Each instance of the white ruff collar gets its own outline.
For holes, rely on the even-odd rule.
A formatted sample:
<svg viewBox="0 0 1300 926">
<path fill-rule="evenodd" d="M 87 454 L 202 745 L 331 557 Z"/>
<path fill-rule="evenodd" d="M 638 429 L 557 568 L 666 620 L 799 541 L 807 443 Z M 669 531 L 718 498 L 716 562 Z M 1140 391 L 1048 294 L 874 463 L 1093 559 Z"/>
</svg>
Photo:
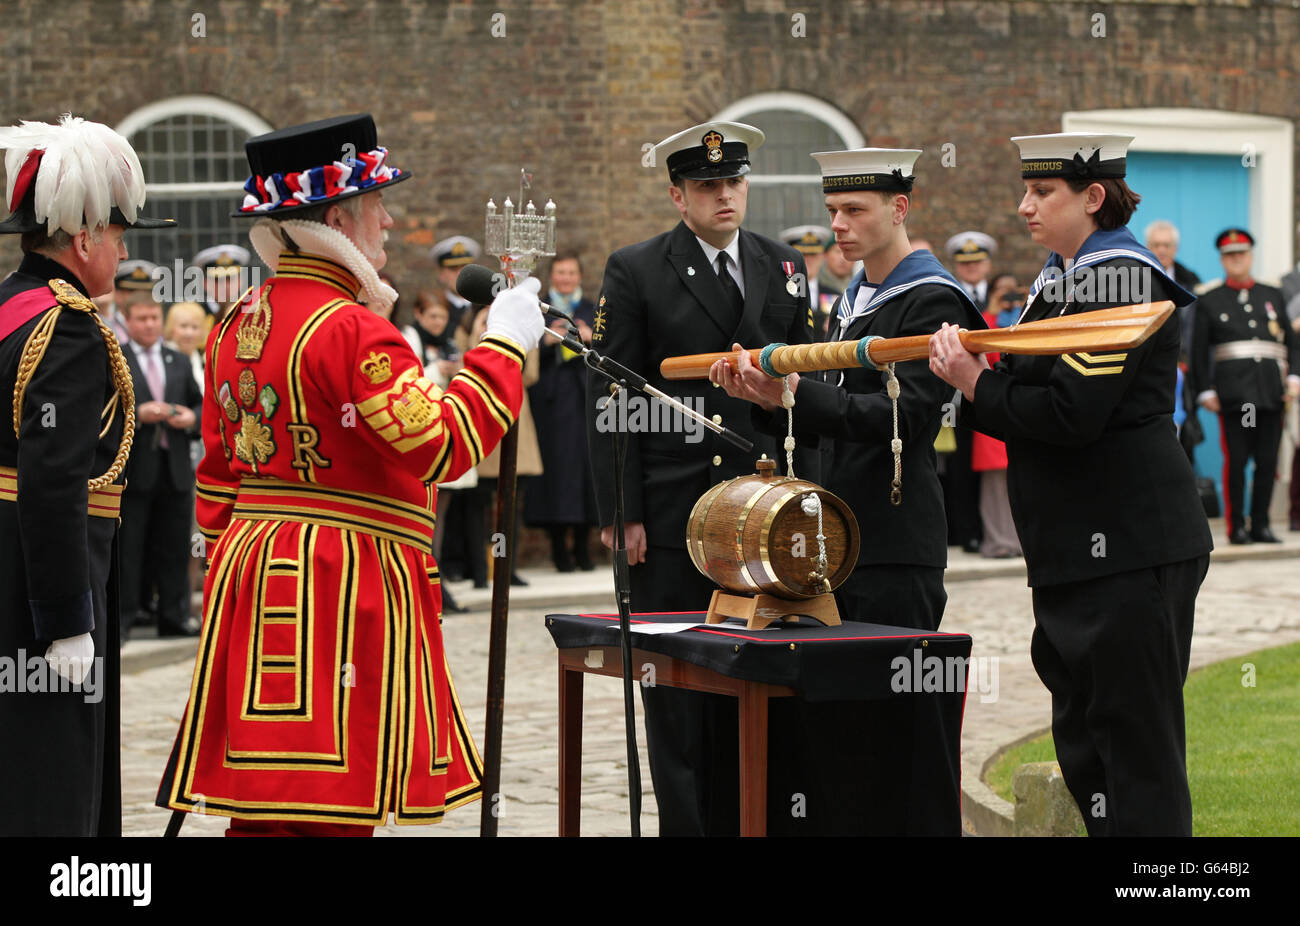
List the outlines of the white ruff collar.
<svg viewBox="0 0 1300 926">
<path fill-rule="evenodd" d="M 387 313 L 398 297 L 397 291 L 381 280 L 372 264 L 350 239 L 340 232 L 321 223 L 298 220 L 275 220 L 264 217 L 255 223 L 249 233 L 250 240 L 262 261 L 276 274 L 281 251 L 290 246 L 282 233 L 288 233 L 299 250 L 328 258 L 348 269 L 363 286 L 358 300 L 376 313 Z"/>
</svg>

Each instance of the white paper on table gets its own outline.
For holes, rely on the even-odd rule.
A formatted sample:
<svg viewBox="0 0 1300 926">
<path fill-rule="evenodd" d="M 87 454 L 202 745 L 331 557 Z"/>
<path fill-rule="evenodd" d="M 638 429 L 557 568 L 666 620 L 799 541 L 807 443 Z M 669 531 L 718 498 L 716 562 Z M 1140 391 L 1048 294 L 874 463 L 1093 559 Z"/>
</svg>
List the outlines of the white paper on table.
<svg viewBox="0 0 1300 926">
<path fill-rule="evenodd" d="M 696 627 L 707 626 L 702 622 L 666 622 L 662 623 L 656 622 L 638 624 L 634 623 L 630 625 L 630 632 L 653 635 L 681 632 Z"/>
<path fill-rule="evenodd" d="M 752 630 L 746 626 L 745 622 L 738 618 L 727 618 L 722 624 L 709 624 L 705 622 L 676 622 L 632 624 L 630 628 L 631 632 L 653 635 L 682 632 L 696 627 L 704 627 L 725 628 L 729 630 L 738 630 L 758 633 L 763 631 L 757 627 Z M 780 626 L 779 622 L 775 622 L 770 626 L 775 628 Z"/>
</svg>

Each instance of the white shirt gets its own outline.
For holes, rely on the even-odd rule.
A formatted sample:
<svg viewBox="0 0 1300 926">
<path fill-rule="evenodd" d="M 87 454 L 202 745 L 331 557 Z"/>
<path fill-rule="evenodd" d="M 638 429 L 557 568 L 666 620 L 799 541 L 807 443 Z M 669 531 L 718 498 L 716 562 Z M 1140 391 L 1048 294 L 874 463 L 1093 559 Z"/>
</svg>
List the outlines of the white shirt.
<svg viewBox="0 0 1300 926">
<path fill-rule="evenodd" d="M 740 266 L 739 237 L 737 232 L 725 249 L 716 248 L 697 236 L 696 237 L 709 263 L 711 270 L 716 270 L 717 255 L 722 252 L 728 253 L 727 267 L 743 298 L 745 291 L 744 281 Z"/>
</svg>

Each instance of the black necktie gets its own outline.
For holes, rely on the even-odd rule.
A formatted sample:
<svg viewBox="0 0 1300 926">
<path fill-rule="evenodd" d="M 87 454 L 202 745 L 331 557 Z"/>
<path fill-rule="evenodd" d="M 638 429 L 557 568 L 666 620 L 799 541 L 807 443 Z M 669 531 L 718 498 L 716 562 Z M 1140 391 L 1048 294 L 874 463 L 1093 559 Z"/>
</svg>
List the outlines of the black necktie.
<svg viewBox="0 0 1300 926">
<path fill-rule="evenodd" d="M 725 251 L 719 253 L 717 257 L 717 273 L 724 292 L 729 303 L 739 318 L 743 311 L 743 298 L 737 283 L 730 273 L 728 267 L 728 256 Z"/>
</svg>

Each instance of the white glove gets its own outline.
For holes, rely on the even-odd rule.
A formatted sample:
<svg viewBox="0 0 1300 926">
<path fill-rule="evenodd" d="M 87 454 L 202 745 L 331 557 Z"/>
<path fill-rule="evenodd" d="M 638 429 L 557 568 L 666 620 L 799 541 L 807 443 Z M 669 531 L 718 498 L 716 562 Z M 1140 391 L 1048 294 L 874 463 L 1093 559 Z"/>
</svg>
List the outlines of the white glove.
<svg viewBox="0 0 1300 926">
<path fill-rule="evenodd" d="M 486 324 L 485 335 L 497 335 L 508 339 L 519 345 L 527 352 L 536 348 L 544 330 L 544 318 L 539 302 L 540 281 L 535 277 L 530 277 L 522 283 L 499 293 L 492 302 Z"/>
<path fill-rule="evenodd" d="M 75 685 L 80 685 L 90 671 L 94 656 L 94 644 L 90 633 L 84 633 L 77 636 L 55 640 L 46 651 L 45 658 L 58 674 L 70 681 Z"/>
</svg>

